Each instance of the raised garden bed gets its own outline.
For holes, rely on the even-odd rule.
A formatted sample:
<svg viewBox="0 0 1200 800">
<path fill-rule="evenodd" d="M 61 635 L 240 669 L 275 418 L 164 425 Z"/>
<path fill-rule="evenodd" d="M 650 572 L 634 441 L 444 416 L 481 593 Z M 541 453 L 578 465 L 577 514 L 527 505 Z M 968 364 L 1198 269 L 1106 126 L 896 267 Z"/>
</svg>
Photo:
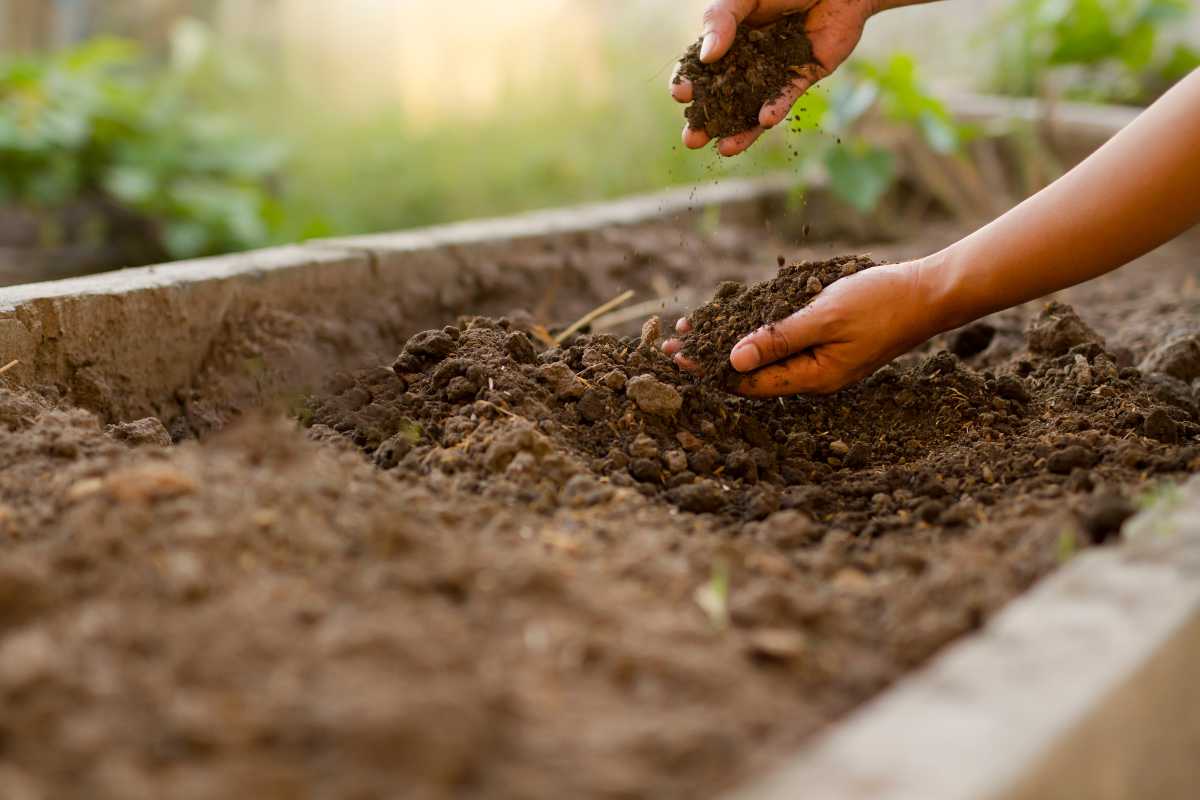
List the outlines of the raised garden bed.
<svg viewBox="0 0 1200 800">
<path fill-rule="evenodd" d="M 1158 480 L 1181 482 L 1198 458 L 1195 398 L 1172 357 L 1152 350 L 1195 318 L 1197 241 L 1183 240 L 1112 277 L 1064 295 L 1094 332 L 1065 307 L 1017 309 L 936 343 L 835 398 L 746 403 L 693 383 L 657 354 L 645 314 L 699 304 L 721 280 L 769 277 L 780 254 L 792 262 L 868 250 L 880 261 L 923 254 L 955 238 L 964 225 L 931 213 L 915 235 L 893 242 L 846 241 L 872 232 L 870 220 L 830 230 L 819 191 L 802 215 L 785 210 L 786 186 L 767 181 L 423 232 L 333 242 L 0 291 L 0 363 L 16 359 L 0 395 L 0 534 L 0 688 L 8 712 L 0 726 L 0 790 L 36 789 L 55 796 L 344 796 L 697 797 L 740 787 L 784 797 L 820 778 L 833 797 L 864 786 L 935 797 L 926 775 L 886 758 L 869 708 L 772 784 L 753 785 L 805 743 L 993 615 L 1077 550 L 1113 540 L 1133 505 Z M 1168 615 L 1075 692 L 1011 723 L 1037 745 L 1006 758 L 1003 772 L 981 766 L 994 743 L 955 759 L 973 792 L 1039 781 L 1038 759 L 1071 750 L 1068 734 L 1175 637 L 1195 611 L 1195 578 L 1173 570 L 1181 585 Z M 539 343 L 546 321 L 568 322 L 627 288 L 641 295 L 642 315 L 611 314 L 557 348 Z M 845 753 L 863 740 L 891 773 L 845 764 Z M 1011 610 L 1027 609 L 1089 563 L 1082 559 Z M 1021 650 L 993 644 L 983 658 L 1003 674 Z M 908 714 L 936 745 L 946 716 Z M 883 711 L 914 708 L 912 687 L 879 701 Z M 1108 547 L 1103 562 L 1120 574 L 1127 557 Z M 1032 660 L 1033 667 L 1072 671 L 1074 665 Z M 918 735 L 896 752 L 923 751 Z M 1087 137 L 1066 123 L 1074 147 Z"/>
</svg>

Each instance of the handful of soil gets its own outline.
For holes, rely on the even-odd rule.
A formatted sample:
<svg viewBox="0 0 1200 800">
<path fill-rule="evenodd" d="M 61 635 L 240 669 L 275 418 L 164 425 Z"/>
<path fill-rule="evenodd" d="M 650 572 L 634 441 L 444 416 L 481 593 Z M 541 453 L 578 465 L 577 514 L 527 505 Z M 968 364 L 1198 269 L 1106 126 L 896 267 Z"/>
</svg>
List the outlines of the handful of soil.
<svg viewBox="0 0 1200 800">
<path fill-rule="evenodd" d="M 782 266 L 777 277 L 749 286 L 731 280 L 720 284 L 712 301 L 689 314 L 692 330 L 684 339 L 683 355 L 701 365 L 703 383 L 731 390 L 741 377 L 729 364 L 729 355 L 732 347 L 742 338 L 762 326 L 778 322 L 804 307 L 833 282 L 878 264 L 865 256 L 843 256 L 822 262 L 807 262 Z"/>
<path fill-rule="evenodd" d="M 694 85 L 694 100 L 685 113 L 689 126 L 717 139 L 757 127 L 761 108 L 781 95 L 785 89 L 798 75 L 800 67 L 813 62 L 811 43 L 805 31 L 806 14 L 794 14 L 764 28 L 739 27 L 732 47 L 724 57 L 712 64 L 703 64 L 700 59 L 701 39 L 691 46 L 682 60 L 676 82 L 685 77 Z"/>
</svg>

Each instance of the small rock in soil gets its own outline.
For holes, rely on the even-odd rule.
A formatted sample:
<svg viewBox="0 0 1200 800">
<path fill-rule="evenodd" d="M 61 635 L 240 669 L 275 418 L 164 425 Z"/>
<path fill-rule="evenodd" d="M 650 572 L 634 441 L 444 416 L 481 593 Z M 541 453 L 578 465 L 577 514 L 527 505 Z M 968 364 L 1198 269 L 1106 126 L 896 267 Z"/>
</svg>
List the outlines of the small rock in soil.
<svg viewBox="0 0 1200 800">
<path fill-rule="evenodd" d="M 645 413 L 663 417 L 671 417 L 678 413 L 682 407 L 682 397 L 677 389 L 649 375 L 640 375 L 628 381 L 626 388 L 626 394 Z"/>
</svg>

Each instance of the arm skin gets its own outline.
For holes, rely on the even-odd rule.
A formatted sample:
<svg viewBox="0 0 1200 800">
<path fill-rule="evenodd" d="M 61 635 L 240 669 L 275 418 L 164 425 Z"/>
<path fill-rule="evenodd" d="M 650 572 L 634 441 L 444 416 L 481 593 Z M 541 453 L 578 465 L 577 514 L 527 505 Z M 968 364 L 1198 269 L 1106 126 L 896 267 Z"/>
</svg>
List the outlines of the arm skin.
<svg viewBox="0 0 1200 800">
<path fill-rule="evenodd" d="M 747 375 L 738 391 L 749 396 L 769 397 L 798 393 L 829 393 L 864 377 L 888 361 L 937 334 L 995 312 L 1103 275 L 1163 244 L 1200 221 L 1200 69 L 1190 74 L 1099 150 L 1059 180 L 978 231 L 929 258 L 867 270 L 834 283 L 811 304 L 779 324 L 749 334 L 731 352 L 731 365 Z M 664 347 L 684 368 L 695 368 L 678 354 L 681 344 L 674 339 Z M 686 333 L 689 323 L 681 319 L 679 330 Z"/>
<path fill-rule="evenodd" d="M 721 140 L 716 147 L 723 156 L 733 156 L 747 149 L 766 130 L 783 121 L 798 98 L 814 84 L 836 70 L 857 46 L 867 20 L 872 16 L 885 10 L 929 2 L 933 0 L 714 0 L 705 12 L 701 61 L 711 64 L 723 57 L 732 45 L 736 31 L 741 24 L 756 26 L 768 24 L 790 13 L 807 12 L 806 30 L 812 42 L 816 63 L 805 67 L 802 75 L 795 80 L 780 97 L 762 107 L 757 127 Z M 687 80 L 677 83 L 673 75 L 670 88 L 673 98 L 681 103 L 691 103 L 694 89 Z M 711 139 L 704 131 L 684 128 L 684 144 L 691 149 L 703 148 Z"/>
</svg>

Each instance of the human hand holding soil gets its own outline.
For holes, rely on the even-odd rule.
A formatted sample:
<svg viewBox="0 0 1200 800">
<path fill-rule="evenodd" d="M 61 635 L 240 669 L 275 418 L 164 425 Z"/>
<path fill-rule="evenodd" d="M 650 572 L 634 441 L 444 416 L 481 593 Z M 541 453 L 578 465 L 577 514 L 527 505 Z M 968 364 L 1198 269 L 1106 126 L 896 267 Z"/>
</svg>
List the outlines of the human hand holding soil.
<svg viewBox="0 0 1200 800">
<path fill-rule="evenodd" d="M 899 6 L 925 2 L 930 0 L 715 0 L 705 12 L 699 61 L 710 65 L 724 58 L 733 45 L 739 26 L 762 27 L 794 14 L 805 14 L 804 31 L 811 42 L 812 62 L 794 66 L 794 79 L 776 96 L 765 103 L 758 115 L 758 123 L 741 132 L 724 135 L 687 126 L 683 135 L 684 144 L 692 150 L 703 147 L 714 138 L 719 138 L 718 151 L 725 156 L 733 156 L 747 149 L 765 130 L 783 122 L 793 105 L 813 84 L 829 75 L 842 64 L 858 44 L 867 20 L 880 11 Z M 693 83 L 678 73 L 671 80 L 670 92 L 676 101 L 687 104 L 696 99 Z"/>
<path fill-rule="evenodd" d="M 831 392 L 871 373 L 879 366 L 938 333 L 1105 274 L 1158 247 L 1200 221 L 1200 151 L 1200 72 L 1199 68 L 1178 83 L 1120 133 L 1066 175 L 978 231 L 926 259 L 888 267 L 874 267 L 826 282 L 818 279 L 814 289 L 760 322 L 777 320 L 737 342 L 728 356 L 729 364 L 740 373 L 752 372 L 732 387 L 741 394 L 756 396 Z M 663 346 L 681 367 L 695 371 L 697 364 L 683 355 L 684 343 L 675 338 Z M 682 319 L 676 329 L 685 336 L 693 331 L 690 322 Z M 722 313 L 720 296 L 705 308 Z M 772 293 L 751 299 L 779 302 Z"/>
<path fill-rule="evenodd" d="M 921 261 L 870 268 L 833 282 L 803 308 L 780 321 L 762 327 L 741 339 L 731 350 L 730 363 L 743 376 L 734 387 L 736 393 L 751 397 L 772 397 L 796 394 L 830 394 L 864 377 L 938 332 L 938 321 L 929 314 L 929 288 L 924 286 Z M 684 369 L 698 373 L 699 365 L 681 352 L 685 344 L 678 338 L 664 343 L 664 350 Z M 682 318 L 676 328 L 684 336 L 692 331 L 691 321 Z"/>
</svg>

